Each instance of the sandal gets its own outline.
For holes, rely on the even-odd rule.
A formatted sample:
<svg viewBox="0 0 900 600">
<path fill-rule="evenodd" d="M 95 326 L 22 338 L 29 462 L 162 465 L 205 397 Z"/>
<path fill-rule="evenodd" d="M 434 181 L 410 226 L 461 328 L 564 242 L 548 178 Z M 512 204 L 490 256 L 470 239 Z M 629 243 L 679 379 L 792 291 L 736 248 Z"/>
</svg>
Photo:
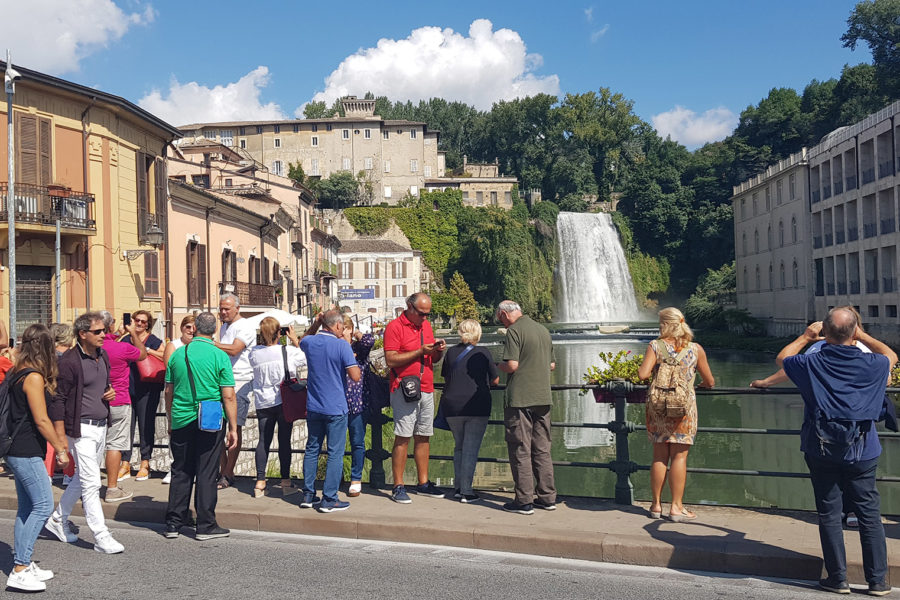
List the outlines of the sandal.
<svg viewBox="0 0 900 600">
<path fill-rule="evenodd" d="M 150 472 L 148 468 L 141 467 L 137 473 L 135 477 L 135 481 L 145 481 L 149 479 Z"/>
<path fill-rule="evenodd" d="M 652 510 L 652 508 L 648 509 L 649 517 L 653 519 L 657 519 L 661 518 L 661 514 L 662 508 L 661 506 L 660 509 L 656 511 Z"/>
<path fill-rule="evenodd" d="M 681 513 L 671 513 L 670 511 L 669 518 L 671 521 L 676 523 L 689 522 L 695 520 L 697 517 L 696 513 L 683 509 Z"/>
<path fill-rule="evenodd" d="M 131 477 L 131 467 L 129 462 L 125 461 L 120 464 L 120 468 L 117 476 L 117 480 L 121 481 L 127 479 Z"/>
<path fill-rule="evenodd" d="M 222 475 L 217 483 L 217 490 L 223 490 L 230 487 L 234 485 L 234 477 L 230 477 Z"/>
<path fill-rule="evenodd" d="M 261 498 L 265 496 L 266 492 L 266 488 L 264 486 L 263 488 L 255 487 L 253 491 L 253 497 L 256 498 Z"/>
</svg>

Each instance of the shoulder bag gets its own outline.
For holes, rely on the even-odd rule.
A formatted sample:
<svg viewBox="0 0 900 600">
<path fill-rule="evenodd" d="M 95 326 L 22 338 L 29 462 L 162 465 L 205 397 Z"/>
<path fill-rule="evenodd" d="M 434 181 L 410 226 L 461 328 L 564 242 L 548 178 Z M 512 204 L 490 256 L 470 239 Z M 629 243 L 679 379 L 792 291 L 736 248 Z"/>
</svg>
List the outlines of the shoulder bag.
<svg viewBox="0 0 900 600">
<path fill-rule="evenodd" d="M 146 358 L 136 362 L 137 369 L 140 377 L 140 381 L 147 383 L 164 383 L 166 369 L 162 361 L 156 357 L 148 353 Z"/>
<path fill-rule="evenodd" d="M 284 418 L 288 423 L 292 423 L 297 420 L 307 418 L 307 380 L 303 379 L 298 379 L 290 375 L 287 359 L 287 351 L 286 346 L 282 346 L 282 350 L 284 369 L 284 377 L 280 385 L 280 391 L 282 402 L 282 409 Z"/>
<path fill-rule="evenodd" d="M 198 404 L 198 426 L 201 431 L 210 432 L 219 432 L 222 428 L 224 414 L 222 401 L 221 400 L 214 400 L 200 401 Z M 185 350 L 185 360 L 193 399 L 197 403 L 197 396 L 195 384 L 187 352 L 188 348 L 186 345 Z"/>
<path fill-rule="evenodd" d="M 410 375 L 400 378 L 399 387 L 405 400 L 410 403 L 417 402 L 421 399 L 421 379 L 424 374 L 425 362 L 424 353 L 420 361 L 420 373 L 417 375 Z M 424 344 L 424 326 L 420 332 L 420 349 Z M 392 369 L 395 378 L 398 377 L 396 370 Z"/>
</svg>

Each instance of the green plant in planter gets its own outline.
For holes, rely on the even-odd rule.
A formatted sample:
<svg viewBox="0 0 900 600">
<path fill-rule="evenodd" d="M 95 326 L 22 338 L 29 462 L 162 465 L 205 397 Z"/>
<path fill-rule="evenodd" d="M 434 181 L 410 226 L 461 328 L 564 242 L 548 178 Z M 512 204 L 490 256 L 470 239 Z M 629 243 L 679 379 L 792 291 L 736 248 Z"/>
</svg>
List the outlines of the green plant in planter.
<svg viewBox="0 0 900 600">
<path fill-rule="evenodd" d="M 602 364 L 589 366 L 583 377 L 584 384 L 604 384 L 614 380 L 624 380 L 636 384 L 649 384 L 649 379 L 642 380 L 638 376 L 638 370 L 644 359 L 644 354 L 635 354 L 630 351 L 621 350 L 617 353 L 609 352 L 598 353 Z M 581 394 L 587 393 L 587 389 L 583 388 Z"/>
</svg>

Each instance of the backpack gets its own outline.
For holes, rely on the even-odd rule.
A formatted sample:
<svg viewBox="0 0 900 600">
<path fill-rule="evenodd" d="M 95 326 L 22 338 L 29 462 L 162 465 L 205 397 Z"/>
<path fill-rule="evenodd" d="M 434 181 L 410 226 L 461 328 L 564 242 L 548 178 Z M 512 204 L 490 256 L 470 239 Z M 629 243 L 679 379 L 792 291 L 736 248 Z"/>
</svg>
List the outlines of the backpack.
<svg viewBox="0 0 900 600">
<path fill-rule="evenodd" d="M 821 409 L 816 407 L 813 421 L 817 444 L 813 451 L 818 450 L 818 456 L 828 461 L 847 464 L 851 464 L 859 461 L 865 446 L 867 434 L 871 430 L 873 423 L 870 419 L 858 421 L 842 419 L 829 419 Z"/>
<path fill-rule="evenodd" d="M 661 359 L 658 365 L 656 373 L 651 382 L 648 391 L 647 402 L 650 410 L 659 416 L 669 418 L 681 418 L 687 414 L 688 406 L 692 396 L 693 381 L 688 379 L 679 364 L 689 351 L 692 344 L 689 344 L 676 355 L 671 354 L 662 340 L 655 340 L 654 344 L 657 354 Z"/>
<path fill-rule="evenodd" d="M 12 394 L 11 387 L 17 383 L 26 375 L 36 371 L 32 369 L 24 369 L 13 375 L 6 377 L 0 385 L 0 458 L 6 458 L 14 439 L 18 434 L 22 426 L 27 419 L 27 415 L 23 416 L 13 427 L 11 411 Z"/>
</svg>

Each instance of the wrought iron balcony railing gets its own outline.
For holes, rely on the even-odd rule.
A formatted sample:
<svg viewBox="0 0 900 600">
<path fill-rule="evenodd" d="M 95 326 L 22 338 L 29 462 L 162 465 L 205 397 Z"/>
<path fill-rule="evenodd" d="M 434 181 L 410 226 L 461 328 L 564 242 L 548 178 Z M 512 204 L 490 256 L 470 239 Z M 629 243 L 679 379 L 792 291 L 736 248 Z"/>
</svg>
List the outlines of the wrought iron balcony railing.
<svg viewBox="0 0 900 600">
<path fill-rule="evenodd" d="M 88 231 L 96 231 L 96 223 L 93 217 L 94 195 L 88 193 L 72 191 L 58 186 L 44 186 L 16 183 L 14 193 L 15 219 L 17 223 L 28 223 L 46 225 L 54 225 L 58 219 L 62 228 L 81 229 Z M 0 184 L 0 219 L 4 223 L 8 220 L 7 201 L 9 185 L 5 182 Z"/>
</svg>

